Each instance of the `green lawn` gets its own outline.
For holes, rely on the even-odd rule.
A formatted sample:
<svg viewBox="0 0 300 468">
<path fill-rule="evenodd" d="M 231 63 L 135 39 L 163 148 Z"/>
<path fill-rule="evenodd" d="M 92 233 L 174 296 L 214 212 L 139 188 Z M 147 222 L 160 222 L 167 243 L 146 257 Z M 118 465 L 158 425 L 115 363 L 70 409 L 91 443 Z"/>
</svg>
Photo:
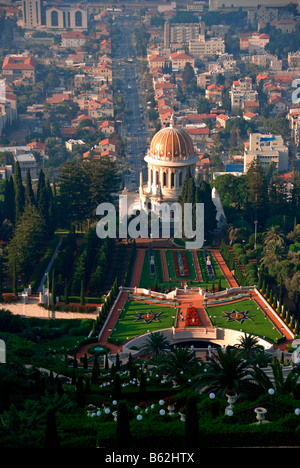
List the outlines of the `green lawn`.
<svg viewBox="0 0 300 468">
<path fill-rule="evenodd" d="M 214 274 L 214 279 L 205 276 L 209 273 L 208 272 L 205 263 L 203 251 L 197 251 L 197 255 L 203 281 L 199 284 L 203 289 L 207 288 L 208 290 L 212 288 L 213 281 L 216 288 L 217 287 L 219 278 L 221 277 L 221 283 L 222 291 L 229 287 L 228 283 L 221 270 L 213 254 L 208 251 L 210 255 L 213 270 Z"/>
<path fill-rule="evenodd" d="M 177 277 L 176 274 L 174 264 L 173 256 L 173 252 L 172 250 L 168 250 L 165 252 L 166 256 L 167 264 L 169 277 L 170 281 L 177 283 L 181 285 L 182 281 L 197 281 L 197 275 L 194 263 L 193 255 L 191 251 L 187 250 L 185 250 L 188 267 L 189 271 L 189 275 L 187 276 Z"/>
<path fill-rule="evenodd" d="M 175 324 L 176 308 L 157 304 L 151 304 L 140 301 L 128 300 L 125 305 L 123 310 L 120 315 L 120 318 L 110 336 L 109 341 L 111 343 L 115 343 L 120 344 L 128 340 L 148 332 L 148 331 L 153 332 L 161 329 L 170 328 Z M 137 317 L 139 313 L 144 313 L 143 315 L 147 313 L 148 310 L 155 314 L 161 313 L 158 321 L 154 321 L 147 324 L 144 319 L 137 321 Z"/>
<path fill-rule="evenodd" d="M 198 281 L 194 260 L 193 256 L 192 251 L 186 250 L 186 255 L 189 271 L 189 276 L 180 278 L 176 276 L 173 259 L 173 255 L 171 250 L 166 251 L 166 256 L 168 267 L 169 277 L 172 283 L 172 286 L 181 286 L 182 281 L 187 281 L 188 286 L 195 287 L 201 287 L 204 289 L 206 288 L 211 289 L 213 282 L 216 288 L 218 284 L 219 277 L 221 277 L 221 285 L 223 290 L 227 288 L 228 284 L 214 256 L 211 254 L 212 267 L 214 272 L 214 279 L 206 278 L 204 269 L 199 261 L 203 255 L 203 251 L 197 251 L 197 255 L 202 277 L 202 281 Z"/>
<path fill-rule="evenodd" d="M 244 299 L 234 303 L 228 304 L 208 306 L 206 310 L 213 325 L 217 327 L 237 330 L 252 334 L 273 342 L 282 336 L 277 329 L 268 318 L 265 319 L 266 315 L 264 313 L 254 300 L 250 299 Z M 229 322 L 227 317 L 224 317 L 225 313 L 230 313 L 234 310 L 241 312 L 246 311 L 249 315 L 249 319 L 245 319 L 241 322 L 234 320 Z"/>
<path fill-rule="evenodd" d="M 142 271 L 139 283 L 139 287 L 147 289 L 152 286 L 153 288 L 155 285 L 155 279 L 157 282 L 157 286 L 161 288 L 162 284 L 165 288 L 168 287 L 168 283 L 165 283 L 164 280 L 163 270 L 160 250 L 153 250 L 155 264 L 156 274 L 156 278 L 150 275 L 150 269 L 149 250 L 147 249 L 145 253 Z"/>
<path fill-rule="evenodd" d="M 158 287 L 163 286 L 167 289 L 170 281 L 171 288 L 181 287 L 183 280 L 187 282 L 188 286 L 195 287 L 199 287 L 211 289 L 213 280 L 205 277 L 205 273 L 200 263 L 200 267 L 203 281 L 198 281 L 193 255 L 191 250 L 185 250 L 189 271 L 189 275 L 185 277 L 177 277 L 175 271 L 172 250 L 166 250 L 165 252 L 158 250 L 154 250 L 155 265 L 157 274 L 156 282 Z M 143 288 L 147 288 L 155 285 L 155 278 L 150 276 L 149 251 L 146 249 L 142 272 L 139 284 L 139 287 Z M 213 255 L 211 255 L 212 265 L 214 273 L 214 284 L 217 288 L 219 277 L 221 277 L 221 283 L 223 291 L 228 286 L 228 283 L 219 267 L 218 263 Z M 165 255 L 167 264 L 169 280 L 164 283 L 164 280 L 161 255 Z M 202 257 L 203 253 L 202 251 L 197 251 L 198 260 Z"/>
</svg>

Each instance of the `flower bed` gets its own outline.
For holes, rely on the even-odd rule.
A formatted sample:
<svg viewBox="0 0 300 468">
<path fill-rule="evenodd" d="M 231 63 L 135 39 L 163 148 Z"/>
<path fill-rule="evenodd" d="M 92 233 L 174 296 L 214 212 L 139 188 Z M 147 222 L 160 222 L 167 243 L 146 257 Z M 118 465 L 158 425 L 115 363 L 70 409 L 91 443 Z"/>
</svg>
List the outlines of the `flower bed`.
<svg viewBox="0 0 300 468">
<path fill-rule="evenodd" d="M 186 322 L 186 326 L 202 326 L 199 316 L 195 308 L 196 307 L 189 307 L 187 310 Z"/>
<path fill-rule="evenodd" d="M 7 304 L 10 304 L 15 303 L 19 301 L 19 296 L 12 294 L 6 294 L 1 296 L 1 302 L 3 302 Z"/>
<path fill-rule="evenodd" d="M 71 304 L 56 304 L 55 307 L 55 311 L 68 312 L 90 313 L 96 312 L 97 308 L 96 306 L 87 305 Z M 52 310 L 52 307 L 45 304 L 38 304 L 38 305 L 46 309 Z"/>
<path fill-rule="evenodd" d="M 188 264 L 187 263 L 186 254 L 185 252 L 173 251 L 173 259 L 175 271 L 177 277 L 188 276 L 189 276 Z"/>
</svg>

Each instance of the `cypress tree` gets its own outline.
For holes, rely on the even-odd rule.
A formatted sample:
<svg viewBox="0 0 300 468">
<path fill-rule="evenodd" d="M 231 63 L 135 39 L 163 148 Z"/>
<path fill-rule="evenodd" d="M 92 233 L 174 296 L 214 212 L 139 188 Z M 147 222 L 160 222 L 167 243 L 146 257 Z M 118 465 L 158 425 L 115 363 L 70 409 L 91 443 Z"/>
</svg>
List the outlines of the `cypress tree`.
<svg viewBox="0 0 300 468">
<path fill-rule="evenodd" d="M 25 187 L 25 205 L 30 204 L 34 205 L 35 203 L 35 198 L 33 190 L 32 185 L 30 170 L 28 168 L 26 172 Z"/>
<path fill-rule="evenodd" d="M 52 275 L 52 283 L 51 300 L 51 309 L 53 313 L 55 310 L 56 300 L 56 296 L 55 279 L 55 273 L 53 268 Z"/>
<path fill-rule="evenodd" d="M 68 286 L 67 279 L 65 279 L 64 294 L 64 303 L 67 305 L 69 303 L 68 292 Z"/>
<path fill-rule="evenodd" d="M 118 453 L 129 453 L 132 448 L 132 440 L 129 421 L 129 417 L 127 405 L 125 401 L 121 401 L 118 405 L 117 414 L 117 420 L 115 438 L 115 448 Z"/>
<path fill-rule="evenodd" d="M 85 392 L 86 394 L 90 393 L 91 389 L 90 383 L 90 379 L 88 377 L 86 380 L 85 388 Z"/>
<path fill-rule="evenodd" d="M 60 444 L 59 441 L 59 437 L 56 424 L 56 418 L 54 408 L 49 408 L 47 412 L 46 425 L 45 446 L 45 448 L 51 449 L 54 448 L 59 448 Z"/>
<path fill-rule="evenodd" d="M 18 294 L 17 281 L 16 265 L 16 261 L 14 259 L 13 264 L 13 279 L 12 277 L 13 285 L 12 283 L 13 290 L 13 294 L 16 295 Z"/>
<path fill-rule="evenodd" d="M 199 446 L 200 434 L 199 425 L 196 396 L 189 396 L 187 400 L 186 409 L 186 418 L 184 432 L 184 436 L 185 448 L 187 451 L 192 450 Z"/>
<path fill-rule="evenodd" d="M 139 392 L 139 393 L 141 400 L 144 400 L 146 395 L 146 377 L 144 371 L 141 375 L 140 379 Z"/>
<path fill-rule="evenodd" d="M 3 258 L 0 254 L 0 298 L 2 298 L 3 288 Z"/>
<path fill-rule="evenodd" d="M 38 185 L 36 199 L 36 203 L 38 210 L 42 216 L 46 224 L 47 228 L 49 227 L 49 205 L 48 194 L 46 186 L 45 178 L 43 170 L 41 168 L 39 175 Z"/>
<path fill-rule="evenodd" d="M 52 190 L 50 184 L 49 179 L 47 179 L 46 182 L 47 204 L 48 202 L 48 228 L 50 233 L 53 233 L 55 229 L 55 215 L 54 198 Z"/>
<path fill-rule="evenodd" d="M 121 394 L 121 383 L 120 376 L 118 372 L 116 372 L 114 378 L 112 394 L 114 399 L 119 400 L 120 400 Z"/>
<path fill-rule="evenodd" d="M 86 352 L 83 357 L 83 368 L 86 369 L 88 368 L 87 356 Z"/>
<path fill-rule="evenodd" d="M 120 368 L 121 366 L 119 353 L 117 353 L 116 356 L 116 370 L 120 370 Z"/>
<path fill-rule="evenodd" d="M 76 401 L 78 406 L 82 408 L 85 404 L 85 396 L 83 383 L 83 379 L 81 375 L 79 376 L 78 376 L 76 388 Z"/>
<path fill-rule="evenodd" d="M 18 161 L 17 161 L 15 165 L 15 170 L 13 178 L 14 183 L 15 201 L 15 221 L 18 222 L 23 213 L 25 204 L 25 192 L 22 180 L 20 168 Z"/>
<path fill-rule="evenodd" d="M 3 220 L 8 219 L 13 225 L 15 221 L 15 194 L 13 178 L 11 175 L 10 178 L 5 181 L 4 201 L 3 208 Z"/>
<path fill-rule="evenodd" d="M 84 291 L 85 293 L 84 288 L 84 283 L 82 279 L 81 281 L 81 285 L 80 300 L 80 304 L 82 307 L 85 303 L 85 298 Z"/>
</svg>

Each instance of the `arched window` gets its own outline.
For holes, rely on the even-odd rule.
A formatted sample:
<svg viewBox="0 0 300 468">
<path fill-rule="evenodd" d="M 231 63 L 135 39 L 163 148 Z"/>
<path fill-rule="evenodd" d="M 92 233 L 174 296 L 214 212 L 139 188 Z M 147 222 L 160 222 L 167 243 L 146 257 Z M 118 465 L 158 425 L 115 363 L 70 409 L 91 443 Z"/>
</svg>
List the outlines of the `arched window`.
<svg viewBox="0 0 300 468">
<path fill-rule="evenodd" d="M 179 175 L 179 186 L 182 186 L 182 172 L 180 172 Z"/>
<path fill-rule="evenodd" d="M 75 16 L 75 26 L 78 27 L 82 27 L 82 13 L 80 11 L 76 11 Z"/>
<path fill-rule="evenodd" d="M 175 183 L 175 175 L 173 171 L 171 174 L 171 188 L 173 188 Z"/>
<path fill-rule="evenodd" d="M 165 187 L 167 184 L 167 177 L 166 172 L 163 172 L 163 186 Z"/>
<path fill-rule="evenodd" d="M 57 11 L 52 11 L 51 14 L 51 26 L 56 27 L 58 26 L 58 15 Z"/>
</svg>

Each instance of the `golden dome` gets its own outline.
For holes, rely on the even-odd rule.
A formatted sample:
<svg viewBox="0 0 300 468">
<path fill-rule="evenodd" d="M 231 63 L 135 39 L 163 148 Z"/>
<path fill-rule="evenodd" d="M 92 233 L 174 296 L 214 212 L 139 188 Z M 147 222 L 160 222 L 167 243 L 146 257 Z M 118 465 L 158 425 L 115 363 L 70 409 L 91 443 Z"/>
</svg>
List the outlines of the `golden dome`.
<svg viewBox="0 0 300 468">
<path fill-rule="evenodd" d="M 194 155 L 194 148 L 192 140 L 188 134 L 184 130 L 176 128 L 173 128 L 172 123 L 171 126 L 162 129 L 155 134 L 151 142 L 150 147 L 150 154 L 155 158 L 167 158 L 174 159 L 172 158 L 187 159 Z"/>
</svg>

